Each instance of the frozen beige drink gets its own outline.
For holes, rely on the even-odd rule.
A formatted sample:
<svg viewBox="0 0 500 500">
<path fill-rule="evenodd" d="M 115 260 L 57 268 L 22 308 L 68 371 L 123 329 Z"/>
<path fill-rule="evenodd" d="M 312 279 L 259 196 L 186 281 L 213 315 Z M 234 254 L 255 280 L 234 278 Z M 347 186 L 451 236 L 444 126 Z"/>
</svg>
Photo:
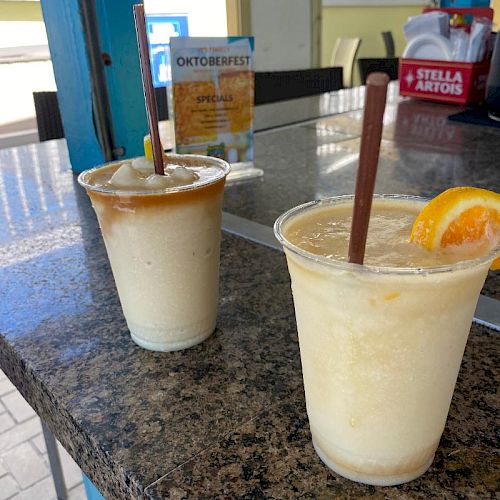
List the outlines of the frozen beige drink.
<svg viewBox="0 0 500 500">
<path fill-rule="evenodd" d="M 442 251 L 430 252 L 408 241 L 413 222 L 425 203 L 416 197 L 390 197 L 374 198 L 364 265 L 346 263 L 352 212 L 352 197 L 333 198 L 296 207 L 280 217 L 275 224 L 276 235 L 284 247 L 291 277 L 300 347 L 307 409 L 314 447 L 323 462 L 336 472 L 352 480 L 375 485 L 396 485 L 413 479 L 424 473 L 430 465 L 444 428 L 461 361 L 479 294 L 494 253 L 479 258 L 470 247 L 468 255 Z"/>
<path fill-rule="evenodd" d="M 98 218 L 125 317 L 133 340 L 144 348 L 160 351 L 172 351 L 190 347 L 206 339 L 215 329 L 218 299 L 221 209 L 225 179 L 230 166 L 222 160 L 194 155 L 169 155 L 164 175 L 154 175 L 153 162 L 144 158 L 108 164 L 82 173 L 78 180 L 86 189 Z"/>
</svg>

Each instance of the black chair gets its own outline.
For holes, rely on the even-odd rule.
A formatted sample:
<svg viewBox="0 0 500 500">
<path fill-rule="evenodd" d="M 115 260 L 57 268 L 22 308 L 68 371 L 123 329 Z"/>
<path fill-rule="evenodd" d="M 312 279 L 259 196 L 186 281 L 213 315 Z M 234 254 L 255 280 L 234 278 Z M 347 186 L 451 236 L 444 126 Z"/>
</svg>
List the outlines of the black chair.
<svg viewBox="0 0 500 500">
<path fill-rule="evenodd" d="M 330 67 L 328 68 L 322 68 L 298 70 L 267 72 L 255 72 L 255 105 L 286 100 L 308 96 L 336 90 L 343 88 L 343 71 L 341 67 Z"/>
<path fill-rule="evenodd" d="M 389 75 L 391 80 L 398 80 L 399 64 L 399 58 L 362 58 L 357 60 L 360 76 L 361 84 L 365 86 L 368 74 L 372 72 L 383 72 Z"/>
<path fill-rule="evenodd" d="M 43 91 L 41 92 L 33 92 L 33 96 L 35 108 L 39 139 L 41 142 L 53 139 L 64 138 L 64 131 L 61 118 L 56 91 Z"/>
<path fill-rule="evenodd" d="M 154 89 L 155 93 L 157 111 L 158 119 L 159 121 L 164 120 L 168 120 L 168 103 L 167 96 L 166 87 L 159 87 Z"/>
<path fill-rule="evenodd" d="M 393 37 L 392 32 L 388 31 L 384 31 L 386 32 L 382 32 L 382 35 L 385 47 L 386 53 L 386 57 L 389 58 L 394 58 L 396 54 L 395 53 L 395 45 Z"/>
</svg>

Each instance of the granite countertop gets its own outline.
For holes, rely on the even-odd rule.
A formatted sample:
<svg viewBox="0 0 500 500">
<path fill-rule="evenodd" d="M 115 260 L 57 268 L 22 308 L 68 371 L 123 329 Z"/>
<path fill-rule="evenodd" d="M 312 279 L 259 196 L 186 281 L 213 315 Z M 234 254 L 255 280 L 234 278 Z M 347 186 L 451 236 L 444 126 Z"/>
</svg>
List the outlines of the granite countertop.
<svg viewBox="0 0 500 500">
<path fill-rule="evenodd" d="M 230 185 L 226 188 L 223 210 L 270 227 L 279 215 L 292 207 L 311 200 L 354 193 L 363 114 L 364 86 L 335 93 L 264 105 L 256 108 L 255 167 L 264 171 L 264 177 Z M 452 186 L 474 186 L 500 192 L 500 128 L 477 126 L 448 121 L 447 116 L 461 109 L 451 106 L 398 97 L 397 82 L 391 82 L 389 86 L 375 192 L 382 194 L 407 194 L 431 198 Z M 500 299 L 500 273 L 489 273 L 482 295 Z"/>
<path fill-rule="evenodd" d="M 50 142 L 0 151 L 0 195 L 3 213 L 0 219 L 0 366 L 106 498 L 323 498 L 337 496 L 341 498 L 456 498 L 493 497 L 498 490 L 499 466 L 495 428 L 497 365 L 500 346 L 498 333 L 474 324 L 472 328 L 444 434 L 432 468 L 422 477 L 405 485 L 389 488 L 370 487 L 347 481 L 324 467 L 312 447 L 305 409 L 298 346 L 288 273 L 283 253 L 227 234 L 222 237 L 221 294 L 218 327 L 214 335 L 199 346 L 175 353 L 155 353 L 141 349 L 130 340 L 97 224 L 88 199 L 71 173 L 64 141 Z M 276 213 L 320 192 L 349 192 L 349 182 L 341 167 L 325 172 L 339 144 L 354 153 L 357 123 L 348 119 L 338 131 L 335 118 L 324 118 L 320 123 L 260 133 L 256 139 L 257 163 L 266 168 L 264 178 L 227 187 L 225 209 L 270 226 Z M 466 174 L 466 164 L 448 169 L 479 184 L 498 181 L 489 168 L 496 157 L 491 151 L 484 160 L 476 157 L 476 174 Z M 409 168 L 399 177 L 387 162 L 387 182 L 412 184 Z M 426 169 L 430 192 L 445 182 L 444 167 L 432 178 L 430 167 Z M 316 146 L 301 145 L 294 142 L 303 136 L 316 137 Z M 478 126 L 477 144 L 495 135 Z M 388 127 L 385 144 L 398 149 Z M 276 158 L 276 173 L 263 157 Z M 475 146 L 466 141 L 465 158 Z M 275 195 L 276 209 L 264 197 Z M 336 143 L 338 135 L 350 136 Z M 316 156 L 318 163 L 307 163 Z"/>
<path fill-rule="evenodd" d="M 295 205 L 317 198 L 354 193 L 363 112 L 360 108 L 328 116 L 292 126 L 280 127 L 255 133 L 255 167 L 264 170 L 264 176 L 244 183 L 231 185 L 226 190 L 224 210 L 271 227 L 279 215 Z M 448 115 L 458 108 L 415 100 L 397 98 L 392 84 L 384 119 L 384 125 L 375 192 L 405 194 L 432 197 L 451 186 L 468 185 L 500 191 L 500 128 L 477 126 L 447 121 Z M 305 117 L 316 115 L 310 109 L 314 103 L 321 109 L 321 100 L 326 96 L 301 99 L 296 112 Z M 276 106 L 276 125 L 294 117 L 286 114 L 280 117 L 278 105 L 295 108 L 288 102 L 265 105 Z M 258 106 L 256 110 L 256 125 L 267 124 L 271 109 L 264 114 Z M 362 100 L 358 95 L 351 106 L 355 109 Z M 329 114 L 329 109 L 325 104 L 323 111 Z"/>
</svg>

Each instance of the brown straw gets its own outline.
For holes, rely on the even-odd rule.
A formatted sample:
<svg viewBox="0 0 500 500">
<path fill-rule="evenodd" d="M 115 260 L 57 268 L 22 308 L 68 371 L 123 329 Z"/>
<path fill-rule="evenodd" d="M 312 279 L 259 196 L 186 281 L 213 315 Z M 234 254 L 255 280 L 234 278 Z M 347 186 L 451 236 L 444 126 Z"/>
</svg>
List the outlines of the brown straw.
<svg viewBox="0 0 500 500">
<path fill-rule="evenodd" d="M 348 254 L 349 262 L 363 264 L 370 215 L 378 163 L 383 123 L 383 117 L 386 101 L 387 87 L 389 80 L 388 74 L 376 72 L 369 75 L 366 84 L 365 105 L 358 168 L 356 182 L 353 214 Z"/>
<path fill-rule="evenodd" d="M 152 81 L 150 62 L 143 4 L 135 4 L 133 8 L 138 46 L 144 95 L 148 122 L 152 146 L 155 173 L 159 175 L 164 175 L 163 154 L 158 128 L 158 122 L 155 96 Z"/>
</svg>

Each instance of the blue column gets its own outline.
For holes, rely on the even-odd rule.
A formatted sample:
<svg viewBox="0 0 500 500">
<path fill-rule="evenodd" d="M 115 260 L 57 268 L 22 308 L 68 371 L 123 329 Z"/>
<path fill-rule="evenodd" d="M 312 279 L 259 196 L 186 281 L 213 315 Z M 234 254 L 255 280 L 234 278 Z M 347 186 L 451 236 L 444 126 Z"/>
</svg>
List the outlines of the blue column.
<svg viewBox="0 0 500 500">
<path fill-rule="evenodd" d="M 87 498 L 87 500 L 105 500 L 104 498 L 99 491 L 95 486 L 88 478 L 85 474 L 82 473 L 84 487 L 86 492 Z"/>
<path fill-rule="evenodd" d="M 58 93 L 59 104 L 73 171 L 78 172 L 104 162 L 104 157 L 95 128 L 92 106 L 92 88 L 89 62 L 81 14 L 78 0 L 41 0 L 42 10 L 46 27 Z M 116 152 L 115 157 L 126 158 L 143 154 L 143 137 L 148 132 L 135 31 L 132 6 L 138 0 L 94 0 L 98 23 L 98 36 L 101 52 L 106 54 L 106 58 L 111 64 L 104 66 L 109 101 L 113 148 Z M 123 155 L 118 153 L 121 147 L 125 151 Z"/>
<path fill-rule="evenodd" d="M 133 13 L 133 5 L 141 2 L 137 0 L 95 0 L 101 43 L 102 51 L 110 55 L 112 64 L 105 67 L 112 119 L 115 147 L 124 147 L 126 159 L 144 154 L 143 147 L 143 136 L 148 133 L 148 127 L 143 92 L 138 51 Z"/>
<path fill-rule="evenodd" d="M 41 0 L 42 11 L 46 27 L 48 40 L 58 92 L 58 100 L 72 167 L 74 171 L 79 172 L 103 162 L 103 156 L 93 124 L 92 111 L 91 87 L 88 62 L 79 8 L 78 0 Z"/>
</svg>

